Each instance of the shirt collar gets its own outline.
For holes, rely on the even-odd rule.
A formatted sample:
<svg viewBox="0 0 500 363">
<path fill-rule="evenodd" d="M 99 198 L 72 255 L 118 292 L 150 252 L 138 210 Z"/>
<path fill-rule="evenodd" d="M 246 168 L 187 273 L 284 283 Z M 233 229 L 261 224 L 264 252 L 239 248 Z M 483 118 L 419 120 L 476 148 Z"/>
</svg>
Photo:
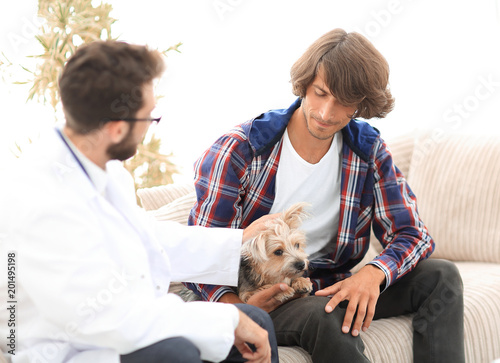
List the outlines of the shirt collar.
<svg viewBox="0 0 500 363">
<path fill-rule="evenodd" d="M 251 127 L 249 134 L 250 143 L 254 149 L 256 155 L 259 155 L 273 146 L 282 138 L 288 124 L 294 112 L 300 107 L 302 100 L 301 98 L 297 98 L 288 109 L 271 110 L 252 120 Z M 338 132 L 333 142 L 336 142 L 340 155 L 342 151 L 342 135 Z"/>
<path fill-rule="evenodd" d="M 293 113 L 301 106 L 301 98 L 297 98 L 288 109 L 272 110 L 262 114 L 256 118 L 247 123 L 242 124 L 243 129 L 256 156 L 261 155 L 275 145 L 282 137 L 285 129 Z M 353 119 L 341 130 L 343 142 L 347 144 L 363 161 L 368 162 L 372 147 L 375 141 L 380 135 L 379 131 L 366 122 Z"/>
<path fill-rule="evenodd" d="M 291 117 L 295 111 L 301 104 L 301 99 L 297 98 L 288 109 L 271 110 L 262 114 L 251 121 L 251 128 L 249 131 L 249 137 L 250 143 L 254 149 L 256 155 L 259 155 L 273 146 L 281 139 Z"/>
</svg>

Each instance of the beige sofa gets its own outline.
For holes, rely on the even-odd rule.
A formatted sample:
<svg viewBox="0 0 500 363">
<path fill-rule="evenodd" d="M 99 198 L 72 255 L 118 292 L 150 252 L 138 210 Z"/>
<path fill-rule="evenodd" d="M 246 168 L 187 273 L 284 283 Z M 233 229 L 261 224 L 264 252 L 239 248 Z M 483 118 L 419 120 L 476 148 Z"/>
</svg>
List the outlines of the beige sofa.
<svg viewBox="0 0 500 363">
<path fill-rule="evenodd" d="M 471 136 L 463 135 L 445 135 L 437 129 L 427 133 L 414 136 L 402 136 L 388 142 L 396 163 L 403 172 L 418 198 L 419 210 L 436 242 L 436 249 L 431 258 L 444 258 L 455 262 L 461 272 L 464 285 L 465 315 L 465 347 L 466 361 L 472 363 L 489 363 L 500 357 L 500 135 Z M 374 321 L 368 331 L 362 334 L 367 356 L 372 362 L 412 362 L 412 340 L 411 315 Z M 174 184 L 137 191 L 143 207 L 160 220 L 175 220 L 181 223 L 186 223 L 189 211 L 195 200 L 194 188 L 191 184 Z M 302 349 L 295 347 L 279 347 L 280 362 L 312 362 L 310 356 Z M 375 257 L 379 244 L 374 240 L 367 259 Z M 172 284 L 172 291 L 178 292 L 179 284 Z M 435 308 L 439 309 L 438 301 Z"/>
</svg>

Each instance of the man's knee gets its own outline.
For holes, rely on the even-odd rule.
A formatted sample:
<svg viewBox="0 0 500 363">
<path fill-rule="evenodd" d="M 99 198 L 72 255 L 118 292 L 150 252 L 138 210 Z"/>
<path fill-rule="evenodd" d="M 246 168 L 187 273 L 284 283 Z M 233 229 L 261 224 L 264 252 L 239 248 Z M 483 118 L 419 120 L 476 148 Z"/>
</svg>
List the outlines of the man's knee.
<svg viewBox="0 0 500 363">
<path fill-rule="evenodd" d="M 325 308 L 330 299 L 326 297 L 308 296 L 310 297 L 303 298 L 302 306 L 303 313 L 307 318 L 306 330 L 309 327 L 313 329 L 317 329 L 318 335 L 324 336 L 335 337 L 336 340 L 344 338 L 347 334 L 342 333 L 342 326 L 346 311 L 343 302 L 330 313 L 326 313 Z"/>
<path fill-rule="evenodd" d="M 430 329 L 440 326 L 444 326 L 448 324 L 452 321 L 461 325 L 463 320 L 463 285 L 459 270 L 454 263 L 446 260 L 429 259 L 419 263 L 425 268 L 425 272 L 421 277 L 419 286 L 425 286 L 429 289 L 432 289 L 428 296 L 425 296 L 425 300 L 420 304 L 416 315 L 413 321 L 413 327 L 415 331 L 421 334 L 425 334 Z"/>
<path fill-rule="evenodd" d="M 440 294 L 445 302 L 446 301 L 454 297 L 461 297 L 463 294 L 463 285 L 460 273 L 455 264 L 447 260 L 435 259 L 429 259 L 419 263 L 426 269 L 426 276 L 423 278 L 427 281 L 435 281 L 435 285 L 440 290 Z"/>
<path fill-rule="evenodd" d="M 453 262 L 446 260 L 437 260 L 435 261 L 439 261 L 441 268 L 443 277 L 446 282 L 451 285 L 455 285 L 460 287 L 461 290 L 463 287 L 463 285 L 460 273 L 457 267 Z"/>
<path fill-rule="evenodd" d="M 201 362 L 200 353 L 197 347 L 190 341 L 182 337 L 176 337 L 163 340 L 142 349 L 120 357 L 120 363 L 132 363 L 149 362 L 153 363 L 168 362 L 174 363 L 193 362 Z"/>
<path fill-rule="evenodd" d="M 363 357 L 364 345 L 359 335 L 356 338 L 349 333 L 342 332 L 342 327 L 346 311 L 345 304 L 338 305 L 331 313 L 326 313 L 325 307 L 330 299 L 326 297 L 321 297 L 311 296 L 303 299 L 302 308 L 306 323 L 305 324 L 300 339 L 301 344 L 308 352 L 319 360 L 324 361 L 325 356 L 336 354 L 340 357 L 350 357 L 340 361 L 348 361 L 346 360 L 355 361 L 359 358 L 366 361 Z"/>
<path fill-rule="evenodd" d="M 201 361 L 200 352 L 196 346 L 190 341 L 184 338 L 170 338 L 169 346 L 163 353 L 167 358 L 163 361 L 174 362 L 197 362 Z"/>
<path fill-rule="evenodd" d="M 416 292 L 422 301 L 419 305 L 419 315 L 428 322 L 432 322 L 445 311 L 458 311 L 463 308 L 463 285 L 459 270 L 454 263 L 446 260 L 432 259 L 428 259 L 419 263 L 420 274 L 416 284 L 421 289 Z"/>
<path fill-rule="evenodd" d="M 437 295 L 434 293 L 434 301 L 430 302 L 431 307 L 433 306 L 437 309 L 438 305 L 445 309 L 453 309 L 457 311 L 463 309 L 463 284 L 459 270 L 454 263 L 446 260 L 434 260 L 438 266 L 437 268 L 439 272 L 440 280 Z"/>
<path fill-rule="evenodd" d="M 246 304 L 236 304 L 237 308 L 247 315 L 260 326 L 267 330 L 273 327 L 273 323 L 271 318 L 268 313 L 261 309 L 252 305 Z"/>
</svg>

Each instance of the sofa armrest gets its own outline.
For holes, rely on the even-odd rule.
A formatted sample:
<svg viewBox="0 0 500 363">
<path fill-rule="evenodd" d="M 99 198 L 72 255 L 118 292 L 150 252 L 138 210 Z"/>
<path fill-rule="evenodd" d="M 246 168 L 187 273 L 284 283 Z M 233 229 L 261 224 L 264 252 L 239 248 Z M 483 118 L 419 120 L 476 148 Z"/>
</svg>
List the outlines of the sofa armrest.
<svg viewBox="0 0 500 363">
<path fill-rule="evenodd" d="M 194 185 L 191 181 L 190 183 L 177 183 L 148 188 L 137 189 L 137 196 L 138 196 L 142 206 L 147 211 L 156 210 L 164 206 L 189 193 L 194 191 Z"/>
</svg>

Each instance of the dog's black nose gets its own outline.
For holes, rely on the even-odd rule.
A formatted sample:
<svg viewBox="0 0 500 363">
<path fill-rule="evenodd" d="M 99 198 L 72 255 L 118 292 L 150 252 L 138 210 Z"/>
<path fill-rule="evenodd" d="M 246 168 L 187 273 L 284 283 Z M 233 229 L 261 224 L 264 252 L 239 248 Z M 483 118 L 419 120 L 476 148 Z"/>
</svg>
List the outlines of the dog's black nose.
<svg viewBox="0 0 500 363">
<path fill-rule="evenodd" d="M 294 265 L 295 268 L 299 271 L 300 271 L 304 270 L 305 266 L 305 263 L 302 261 L 297 261 Z"/>
</svg>

